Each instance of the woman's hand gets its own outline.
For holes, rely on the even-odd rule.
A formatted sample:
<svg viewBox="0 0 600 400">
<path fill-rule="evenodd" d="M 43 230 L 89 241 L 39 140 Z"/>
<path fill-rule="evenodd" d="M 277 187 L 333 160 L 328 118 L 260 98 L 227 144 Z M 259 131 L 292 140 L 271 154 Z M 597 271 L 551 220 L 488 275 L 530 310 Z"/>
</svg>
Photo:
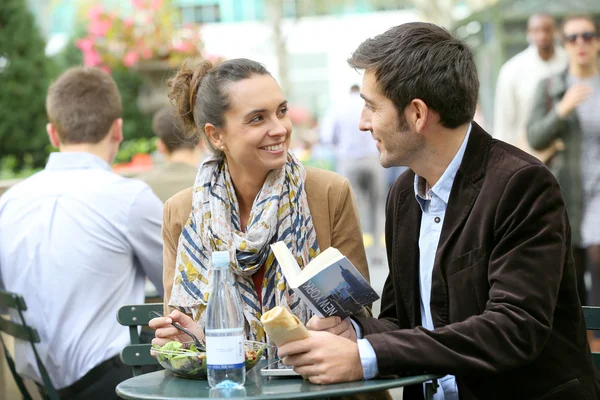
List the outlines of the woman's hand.
<svg viewBox="0 0 600 400">
<path fill-rule="evenodd" d="M 172 341 L 187 342 L 192 341 L 192 338 L 171 325 L 172 322 L 176 322 L 193 333 L 201 342 L 204 338 L 204 332 L 196 322 L 189 316 L 177 310 L 173 310 L 168 316 L 164 317 L 154 318 L 149 321 L 150 328 L 155 329 L 155 337 L 152 341 L 152 344 L 162 346 L 168 342 Z"/>
<path fill-rule="evenodd" d="M 557 108 L 557 112 L 560 118 L 563 119 L 573 111 L 575 110 L 577 106 L 586 100 L 591 96 L 592 90 L 590 86 L 579 83 L 575 84 L 567 90 L 564 96 L 558 104 Z"/>
</svg>

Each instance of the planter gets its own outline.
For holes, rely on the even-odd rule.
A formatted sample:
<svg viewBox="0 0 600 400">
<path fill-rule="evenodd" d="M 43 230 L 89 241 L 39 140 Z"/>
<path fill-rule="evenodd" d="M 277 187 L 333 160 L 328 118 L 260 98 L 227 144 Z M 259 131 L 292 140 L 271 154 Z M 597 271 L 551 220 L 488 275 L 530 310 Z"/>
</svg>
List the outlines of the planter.
<svg viewBox="0 0 600 400">
<path fill-rule="evenodd" d="M 144 81 L 143 87 L 138 96 L 137 101 L 137 105 L 141 112 L 148 114 L 152 114 L 161 108 L 169 104 L 168 93 L 169 88 L 167 84 L 169 79 L 176 73 L 180 66 L 172 64 L 165 60 L 149 60 L 140 62 L 133 67 L 142 77 Z"/>
</svg>

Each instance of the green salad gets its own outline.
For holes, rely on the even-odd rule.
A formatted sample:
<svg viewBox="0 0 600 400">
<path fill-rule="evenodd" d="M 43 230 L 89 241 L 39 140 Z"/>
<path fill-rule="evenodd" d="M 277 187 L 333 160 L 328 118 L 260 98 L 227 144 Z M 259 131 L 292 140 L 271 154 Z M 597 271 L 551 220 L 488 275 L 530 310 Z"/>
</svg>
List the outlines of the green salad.
<svg viewBox="0 0 600 400">
<path fill-rule="evenodd" d="M 206 353 L 199 350 L 193 343 L 183 343 L 175 341 L 171 341 L 162 346 L 152 345 L 153 351 L 162 366 L 176 375 L 182 377 L 199 379 L 206 378 L 206 371 L 207 367 L 206 360 Z M 266 348 L 266 344 L 264 343 L 249 341 L 245 341 L 245 362 L 246 370 L 249 370 L 255 366 L 262 357 Z"/>
<path fill-rule="evenodd" d="M 194 344 L 188 346 L 176 341 L 171 341 L 162 346 L 152 345 L 153 349 L 160 364 L 167 369 L 179 376 L 194 378 L 206 377 L 206 353 L 198 350 Z"/>
</svg>

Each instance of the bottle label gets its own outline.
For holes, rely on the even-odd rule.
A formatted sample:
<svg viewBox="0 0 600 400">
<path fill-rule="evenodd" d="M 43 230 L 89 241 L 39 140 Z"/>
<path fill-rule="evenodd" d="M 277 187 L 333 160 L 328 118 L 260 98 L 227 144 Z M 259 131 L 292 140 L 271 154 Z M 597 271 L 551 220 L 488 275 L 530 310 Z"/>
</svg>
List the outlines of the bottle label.
<svg viewBox="0 0 600 400">
<path fill-rule="evenodd" d="M 244 339 L 243 335 L 227 336 L 212 336 L 206 335 L 207 365 L 208 369 L 227 369 L 240 368 L 244 366 L 245 360 Z"/>
</svg>

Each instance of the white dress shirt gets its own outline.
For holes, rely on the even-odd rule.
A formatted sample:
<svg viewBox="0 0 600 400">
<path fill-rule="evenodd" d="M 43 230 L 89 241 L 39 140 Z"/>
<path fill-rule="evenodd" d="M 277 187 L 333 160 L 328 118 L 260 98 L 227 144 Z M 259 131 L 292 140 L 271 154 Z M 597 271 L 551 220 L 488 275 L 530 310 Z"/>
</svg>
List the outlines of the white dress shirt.
<svg viewBox="0 0 600 400">
<path fill-rule="evenodd" d="M 430 304 L 432 273 L 436 254 L 447 206 L 454 179 L 462 161 L 471 131 L 470 125 L 461 146 L 452 160 L 438 181 L 433 187 L 429 188 L 426 181 L 415 174 L 415 196 L 422 210 L 422 214 L 419 241 L 419 247 L 420 307 L 422 326 L 430 331 L 435 329 L 432 319 Z M 357 340 L 360 358 L 363 367 L 364 379 L 374 378 L 377 374 L 377 361 L 375 352 L 368 340 L 362 338 Z M 458 400 L 458 391 L 454 376 L 448 375 L 439 380 L 438 390 L 434 396 L 434 400 Z M 357 337 L 362 337 L 362 333 L 357 324 L 353 323 L 357 332 Z M 402 360 L 397 360 L 401 365 Z"/>
<path fill-rule="evenodd" d="M 359 124 L 363 108 L 365 103 L 358 92 L 351 92 L 349 97 L 339 102 L 323 119 L 320 130 L 321 143 L 335 146 L 335 152 L 337 160 L 353 160 L 371 157 L 379 157 L 379 152 L 376 146 L 376 143 L 369 132 L 364 132 L 359 129 Z"/>
<path fill-rule="evenodd" d="M 89 153 L 52 153 L 45 169 L 13 187 L 0 197 L 0 279 L 6 290 L 22 294 L 29 309 L 25 313 L 26 322 L 37 329 L 41 340 L 37 347 L 41 358 L 55 386 L 60 389 L 71 385 L 100 363 L 118 354 L 129 342 L 128 328 L 119 325 L 116 319 L 117 310 L 123 305 L 144 303 L 144 282 L 146 274 L 162 294 L 162 241 L 161 237 L 162 203 L 145 183 L 116 175 L 105 161 Z M 15 345 L 16 364 L 18 373 L 41 382 L 31 347 L 25 342 L 17 341 Z"/>
</svg>

